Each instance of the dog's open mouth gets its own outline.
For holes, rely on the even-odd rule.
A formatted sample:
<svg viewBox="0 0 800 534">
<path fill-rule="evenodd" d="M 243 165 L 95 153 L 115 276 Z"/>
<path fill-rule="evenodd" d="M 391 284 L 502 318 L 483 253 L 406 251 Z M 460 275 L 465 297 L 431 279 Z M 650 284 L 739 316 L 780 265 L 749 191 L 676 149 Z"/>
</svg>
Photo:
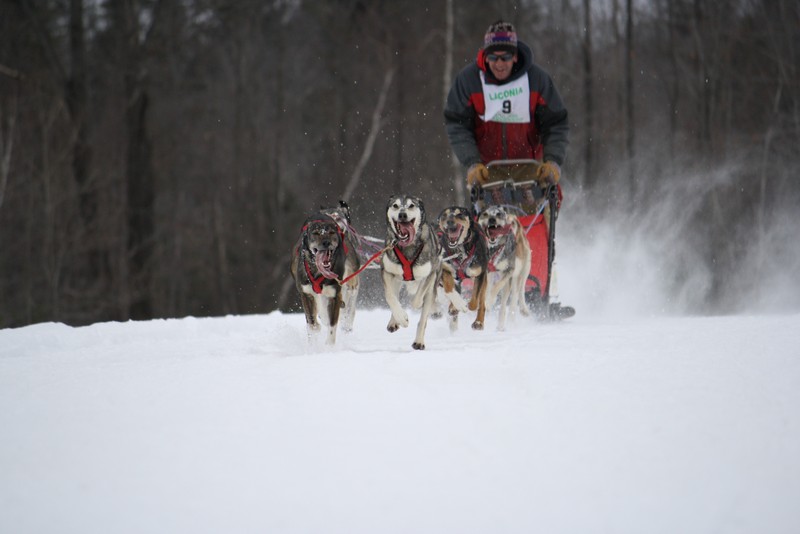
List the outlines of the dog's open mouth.
<svg viewBox="0 0 800 534">
<path fill-rule="evenodd" d="M 456 247 L 459 243 L 462 233 L 463 226 L 460 224 L 455 224 L 451 226 L 448 226 L 446 231 L 448 243 L 450 247 Z"/>
<path fill-rule="evenodd" d="M 414 240 L 416 231 L 414 225 L 414 219 L 409 221 L 395 221 L 395 233 L 398 239 L 398 245 L 403 246 L 409 246 Z"/>
<path fill-rule="evenodd" d="M 322 251 L 318 251 L 314 256 L 314 262 L 319 272 L 326 278 L 331 279 L 336 278 L 336 274 L 332 270 L 332 250 L 324 250 Z"/>
<path fill-rule="evenodd" d="M 511 225 L 490 225 L 492 224 L 486 226 L 486 234 L 489 240 L 492 245 L 496 244 L 499 239 L 511 232 Z"/>
</svg>

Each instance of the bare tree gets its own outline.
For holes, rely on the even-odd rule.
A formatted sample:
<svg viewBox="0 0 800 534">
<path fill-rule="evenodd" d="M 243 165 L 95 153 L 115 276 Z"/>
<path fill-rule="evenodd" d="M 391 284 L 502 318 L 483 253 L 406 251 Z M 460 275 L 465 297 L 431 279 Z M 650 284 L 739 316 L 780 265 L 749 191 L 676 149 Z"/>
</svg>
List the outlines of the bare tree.
<svg viewBox="0 0 800 534">
<path fill-rule="evenodd" d="M 16 133 L 16 123 L 18 112 L 19 90 L 19 83 L 22 76 L 19 72 L 13 69 L 0 65 L 0 75 L 6 76 L 16 81 L 15 89 L 10 98 L 6 114 L 1 106 L 0 109 L 0 209 L 2 209 L 4 198 L 10 172 L 11 164 L 11 159 L 14 147 L 14 140 Z"/>
<path fill-rule="evenodd" d="M 628 183 L 631 191 L 635 198 L 637 187 L 637 174 L 635 160 L 635 139 L 636 135 L 635 116 L 634 55 L 634 17 L 632 0 L 626 0 L 625 56 L 626 60 L 625 74 L 626 100 L 626 144 L 628 163 Z"/>
<path fill-rule="evenodd" d="M 584 18 L 584 35 L 583 48 L 584 70 L 584 99 L 585 115 L 584 119 L 585 129 L 584 135 L 585 139 L 584 164 L 584 172 L 587 185 L 592 186 L 595 180 L 593 165 L 594 116 L 593 93 L 594 93 L 593 84 L 592 43 L 592 9 L 591 0 L 583 0 Z"/>
<path fill-rule="evenodd" d="M 342 196 L 345 201 L 350 200 L 354 191 L 359 185 L 364 170 L 373 152 L 375 141 L 383 124 L 382 117 L 388 94 L 392 85 L 392 81 L 394 77 L 394 70 L 390 69 L 384 75 L 383 82 L 371 119 L 371 126 L 360 158 L 351 176 Z"/>
</svg>

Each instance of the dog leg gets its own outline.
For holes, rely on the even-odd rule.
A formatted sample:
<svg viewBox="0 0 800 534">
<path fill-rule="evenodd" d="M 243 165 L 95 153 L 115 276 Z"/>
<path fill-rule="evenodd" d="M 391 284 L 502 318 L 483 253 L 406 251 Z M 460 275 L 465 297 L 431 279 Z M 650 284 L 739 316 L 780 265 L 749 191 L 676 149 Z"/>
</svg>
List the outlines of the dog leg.
<svg viewBox="0 0 800 534">
<path fill-rule="evenodd" d="M 356 310 L 356 306 L 359 287 L 357 280 L 350 281 L 342 289 L 342 296 L 344 311 L 344 322 L 342 327 L 345 332 L 351 332 L 353 328 L 354 318 Z"/>
<path fill-rule="evenodd" d="M 476 277 L 473 292 L 473 296 L 470 303 L 470 309 L 473 310 L 477 308 L 477 315 L 476 319 L 472 324 L 472 329 L 477 330 L 483 330 L 484 325 L 486 308 L 485 304 L 486 300 L 487 278 L 486 270 L 482 270 L 482 272 Z M 475 303 L 476 307 L 473 307 L 473 303 Z"/>
<path fill-rule="evenodd" d="M 525 302 L 525 286 L 527 279 L 527 274 L 530 267 L 530 253 L 526 262 L 525 260 L 517 260 L 514 271 L 512 301 L 510 305 L 512 310 L 518 310 L 522 316 L 527 317 L 531 315 Z"/>
<path fill-rule="evenodd" d="M 440 293 L 443 293 L 443 289 L 441 287 L 437 287 L 436 296 L 434 303 L 434 306 L 430 314 L 430 318 L 435 319 L 440 319 L 443 315 L 441 307 L 439 301 L 441 297 Z"/>
<path fill-rule="evenodd" d="M 458 320 L 459 310 L 455 308 L 455 306 L 451 303 L 448 308 L 449 320 L 448 325 L 449 323 L 449 329 L 451 333 L 455 333 L 458 328 Z"/>
<path fill-rule="evenodd" d="M 495 273 L 498 277 L 491 283 L 487 289 L 487 295 L 486 302 L 487 308 L 491 308 L 496 303 L 499 296 L 506 285 L 509 281 L 508 277 L 504 274 Z"/>
<path fill-rule="evenodd" d="M 300 297 L 306 318 L 307 334 L 310 343 L 313 333 L 318 332 L 320 327 L 317 321 L 317 312 L 316 299 L 312 296 L 305 293 L 301 292 Z"/>
<path fill-rule="evenodd" d="M 515 290 L 512 286 L 509 275 L 505 275 L 503 279 L 503 289 L 500 294 L 498 323 L 497 328 L 498 331 L 504 331 L 507 311 L 510 299 Z"/>
<path fill-rule="evenodd" d="M 336 340 L 336 331 L 339 319 L 340 312 L 342 305 L 341 289 L 337 289 L 335 296 L 327 299 L 327 307 L 326 305 L 327 317 L 328 333 L 326 341 L 327 345 L 334 345 Z"/>
<path fill-rule="evenodd" d="M 412 346 L 416 350 L 425 350 L 424 337 L 428 318 L 435 304 L 436 292 L 435 275 L 430 275 L 428 280 L 423 286 L 426 291 L 422 308 L 419 322 L 417 327 L 416 336 Z"/>
<path fill-rule="evenodd" d="M 397 277 L 391 274 L 384 272 L 382 275 L 386 301 L 391 311 L 392 315 L 387 326 L 388 332 L 395 332 L 400 328 L 409 326 L 408 317 L 399 300 L 399 295 L 402 281 Z"/>
<path fill-rule="evenodd" d="M 468 311 L 467 303 L 456 289 L 455 284 L 455 280 L 452 273 L 444 268 L 441 275 L 442 285 L 445 295 L 453 307 L 460 312 L 465 313 Z"/>
</svg>

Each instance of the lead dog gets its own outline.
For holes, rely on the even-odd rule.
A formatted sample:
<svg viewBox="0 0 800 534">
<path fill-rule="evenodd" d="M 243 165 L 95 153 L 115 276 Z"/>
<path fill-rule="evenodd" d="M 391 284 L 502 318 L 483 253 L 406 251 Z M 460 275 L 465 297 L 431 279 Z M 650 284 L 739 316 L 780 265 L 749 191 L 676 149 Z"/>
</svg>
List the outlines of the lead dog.
<svg viewBox="0 0 800 534">
<path fill-rule="evenodd" d="M 344 237 L 345 266 L 344 277 L 348 278 L 353 273 L 357 272 L 361 266 L 361 259 L 358 252 L 359 245 L 358 238 L 351 225 L 351 214 L 349 206 L 345 201 L 339 199 L 338 206 L 330 208 L 321 207 L 320 212 L 329 216 L 335 221 L 341 230 Z M 346 332 L 352 331 L 359 288 L 359 280 L 357 276 L 353 276 L 342 286 L 342 303 L 344 314 L 342 329 Z"/>
<path fill-rule="evenodd" d="M 315 332 L 319 331 L 321 323 L 327 327 L 326 343 L 330 345 L 335 344 L 336 331 L 343 302 L 341 281 L 347 276 L 344 235 L 334 219 L 327 215 L 320 213 L 310 216 L 304 223 L 300 237 L 294 251 L 291 264 L 291 272 L 304 309 L 309 340 Z"/>
<path fill-rule="evenodd" d="M 516 216 L 503 206 L 490 206 L 478 216 L 478 223 L 486 236 L 489 258 L 489 268 L 494 274 L 486 303 L 491 307 L 500 295 L 498 329 L 504 330 L 507 309 L 518 310 L 525 316 L 529 314 L 524 299 L 525 284 L 530 267 L 531 250 L 523 229 Z"/>
<path fill-rule="evenodd" d="M 468 279 L 472 281 L 472 291 L 468 309 L 478 313 L 472 325 L 473 330 L 483 330 L 485 318 L 488 263 L 487 247 L 478 225 L 467 208 L 456 206 L 444 208 L 437 219 L 443 252 L 442 269 L 442 284 L 446 293 L 448 289 L 448 277 L 460 288 L 463 281 Z M 451 303 L 449 310 L 451 331 L 457 330 L 458 311 Z"/>
<path fill-rule="evenodd" d="M 424 337 L 429 316 L 436 306 L 436 293 L 441 271 L 440 247 L 432 226 L 426 220 L 426 212 L 422 201 L 417 197 L 406 195 L 395 195 L 390 198 L 386 207 L 387 235 L 385 242 L 387 249 L 381 258 L 381 272 L 386 300 L 392 314 L 387 326 L 389 333 L 409 325 L 408 317 L 400 301 L 400 291 L 404 286 L 411 299 L 411 308 L 420 309 L 421 313 L 412 347 L 422 351 L 425 347 Z"/>
</svg>

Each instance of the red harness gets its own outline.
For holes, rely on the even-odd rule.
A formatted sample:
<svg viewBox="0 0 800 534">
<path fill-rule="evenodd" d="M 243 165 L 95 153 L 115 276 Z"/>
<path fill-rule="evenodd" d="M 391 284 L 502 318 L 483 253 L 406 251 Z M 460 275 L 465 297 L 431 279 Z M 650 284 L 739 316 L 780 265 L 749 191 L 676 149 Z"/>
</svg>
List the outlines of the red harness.
<svg viewBox="0 0 800 534">
<path fill-rule="evenodd" d="M 503 243 L 492 256 L 490 259 L 488 267 L 490 272 L 496 272 L 495 260 L 504 250 L 506 245 L 507 244 Z M 507 225 L 503 226 L 502 235 L 509 235 L 512 231 L 512 224 Z"/>
<path fill-rule="evenodd" d="M 469 264 L 475 253 L 476 249 L 476 244 L 474 244 L 469 254 L 461 261 L 452 261 L 457 267 L 456 277 L 460 281 L 468 277 L 465 270 L 465 265 Z"/>
<path fill-rule="evenodd" d="M 307 275 L 312 285 L 313 291 L 317 294 L 321 294 L 323 289 L 323 283 L 326 278 L 325 276 L 321 274 L 316 279 L 312 274 L 308 263 L 304 258 L 304 264 Z"/>
<path fill-rule="evenodd" d="M 403 273 L 403 281 L 414 281 L 413 266 L 420 255 L 424 247 L 424 243 L 421 244 L 416 254 L 412 260 L 408 260 L 397 245 L 393 249 L 398 259 L 402 265 Z"/>
</svg>

